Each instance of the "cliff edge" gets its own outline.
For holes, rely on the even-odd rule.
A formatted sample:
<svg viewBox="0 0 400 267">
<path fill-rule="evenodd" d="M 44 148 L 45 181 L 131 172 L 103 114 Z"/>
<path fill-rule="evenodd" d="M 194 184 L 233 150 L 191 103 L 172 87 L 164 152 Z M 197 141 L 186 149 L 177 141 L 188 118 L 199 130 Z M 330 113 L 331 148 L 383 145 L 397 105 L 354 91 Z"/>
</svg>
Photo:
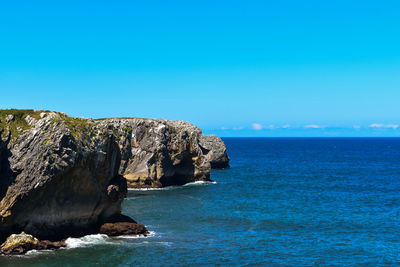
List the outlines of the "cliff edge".
<svg viewBox="0 0 400 267">
<path fill-rule="evenodd" d="M 127 192 L 127 187 L 160 187 L 172 185 L 181 185 L 189 182 L 210 180 L 211 167 L 229 167 L 229 161 L 223 141 L 215 136 L 204 136 L 199 128 L 187 122 L 156 119 L 103 119 L 97 120 L 70 117 L 64 113 L 45 111 L 21 110 L 0 110 L 0 240 L 4 240 L 8 235 L 24 231 L 40 239 L 58 240 L 70 236 L 77 236 L 101 231 L 116 234 L 118 228 L 124 233 L 147 233 L 146 229 L 121 213 L 121 204 Z"/>
</svg>

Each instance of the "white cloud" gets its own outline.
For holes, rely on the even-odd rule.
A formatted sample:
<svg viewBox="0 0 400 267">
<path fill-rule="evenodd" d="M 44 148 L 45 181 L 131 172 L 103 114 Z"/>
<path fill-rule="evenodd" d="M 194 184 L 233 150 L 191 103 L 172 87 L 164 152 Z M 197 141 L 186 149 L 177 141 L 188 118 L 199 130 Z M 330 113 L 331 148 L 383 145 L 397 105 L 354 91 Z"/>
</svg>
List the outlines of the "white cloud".
<svg viewBox="0 0 400 267">
<path fill-rule="evenodd" d="M 371 128 L 380 128 L 384 127 L 384 124 L 374 123 L 368 126 Z"/>
<path fill-rule="evenodd" d="M 262 125 L 257 123 L 253 123 L 252 126 L 253 129 L 256 130 L 260 130 L 264 127 Z"/>
<path fill-rule="evenodd" d="M 273 129 L 279 128 L 279 127 L 272 125 L 268 125 L 270 126 L 265 127 L 272 130 Z"/>
<path fill-rule="evenodd" d="M 384 128 L 390 128 L 395 129 L 399 128 L 399 125 L 395 124 L 389 124 L 384 126 L 386 127 Z"/>
<path fill-rule="evenodd" d="M 292 127 L 288 124 L 286 124 L 281 127 L 285 129 Z"/>
<path fill-rule="evenodd" d="M 311 124 L 313 125 L 308 125 L 304 126 L 304 128 L 313 129 L 317 129 L 322 127 L 319 125 Z"/>
<path fill-rule="evenodd" d="M 238 131 L 238 130 L 242 130 L 245 128 L 243 127 L 234 127 L 233 130 Z"/>
<path fill-rule="evenodd" d="M 386 124 L 376 123 L 374 123 L 368 126 L 371 128 L 387 128 L 396 129 L 400 127 L 398 124 L 388 124 L 384 125 Z"/>
</svg>

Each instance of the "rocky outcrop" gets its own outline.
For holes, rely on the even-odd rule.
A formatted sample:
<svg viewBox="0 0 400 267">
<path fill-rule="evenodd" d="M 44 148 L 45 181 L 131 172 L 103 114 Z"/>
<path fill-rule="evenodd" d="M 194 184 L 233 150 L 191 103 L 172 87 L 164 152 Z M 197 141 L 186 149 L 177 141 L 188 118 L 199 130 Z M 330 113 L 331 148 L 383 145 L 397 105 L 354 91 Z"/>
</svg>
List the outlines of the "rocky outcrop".
<svg viewBox="0 0 400 267">
<path fill-rule="evenodd" d="M 4 149 L 4 141 L 1 145 L 1 189 L 3 193 L 0 203 L 0 233 L 3 239 L 11 233 L 23 231 L 32 234 L 40 239 L 46 239 L 59 240 L 66 237 L 81 235 L 97 231 L 98 222 L 121 212 L 121 203 L 127 193 L 126 180 L 118 175 L 121 155 L 112 127 L 104 127 L 91 121 L 77 118 L 71 118 L 61 113 L 47 112 L 35 117 L 28 115 L 16 117 L 14 122 L 8 122 L 8 132 L 16 126 L 12 123 L 23 125 L 26 129 L 20 132 L 11 132 L 11 137 L 7 142 L 7 149 Z"/>
<path fill-rule="evenodd" d="M 149 232 L 144 225 L 136 223 L 137 222 L 127 216 L 121 214 L 110 218 L 106 221 L 100 226 L 99 233 L 110 236 L 133 235 L 139 235 L 148 236 Z"/>
<path fill-rule="evenodd" d="M 1 254 L 8 255 L 20 255 L 25 253 L 31 250 L 54 250 L 66 246 L 66 241 L 59 241 L 53 242 L 48 240 L 44 240 L 40 241 L 35 237 L 24 232 L 19 233 L 21 234 L 13 234 L 7 238 L 7 240 L 1 245 L 0 250 Z"/>
<path fill-rule="evenodd" d="M 228 156 L 226 147 L 222 139 L 214 135 L 201 135 L 199 140 L 199 144 L 203 151 L 203 153 L 207 158 L 207 159 L 210 163 L 212 168 L 229 168 L 229 158 Z"/>
<path fill-rule="evenodd" d="M 118 129 L 118 140 L 121 150 L 121 159 L 120 174 L 127 179 L 129 187 L 161 187 L 173 185 L 180 185 L 191 182 L 198 181 L 209 181 L 211 166 L 199 145 L 199 141 L 202 134 L 199 128 L 187 122 L 181 121 L 177 121 L 145 119 L 107 119 L 100 122 Z"/>
<path fill-rule="evenodd" d="M 160 187 L 172 185 L 181 185 L 189 182 L 209 180 L 211 167 L 226 167 L 229 161 L 223 141 L 217 137 L 203 136 L 200 128 L 183 121 L 173 121 L 158 119 L 106 119 L 96 120 L 70 117 L 63 113 L 26 110 L 0 110 L 0 241 L 12 234 L 24 231 L 42 240 L 61 240 L 67 237 L 102 232 L 110 235 L 123 234 L 148 234 L 147 230 L 144 226 L 120 216 L 121 204 L 127 192 L 127 184 L 131 187 Z"/>
</svg>

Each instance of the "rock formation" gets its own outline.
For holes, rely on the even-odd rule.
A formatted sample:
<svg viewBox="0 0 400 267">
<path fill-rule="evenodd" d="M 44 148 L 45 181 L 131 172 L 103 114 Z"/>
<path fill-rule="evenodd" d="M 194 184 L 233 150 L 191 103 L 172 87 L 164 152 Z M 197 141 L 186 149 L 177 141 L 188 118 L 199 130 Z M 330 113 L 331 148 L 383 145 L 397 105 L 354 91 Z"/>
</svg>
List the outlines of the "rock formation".
<svg viewBox="0 0 400 267">
<path fill-rule="evenodd" d="M 14 121 L 8 122 L 5 130 L 8 134 L 7 148 L 4 152 L 4 141 L 0 146 L 1 160 L 1 190 L 2 194 L 0 204 L 0 233 L 3 240 L 10 233 L 23 231 L 32 234 L 40 239 L 61 239 L 68 236 L 80 235 L 96 231 L 97 226 L 101 220 L 121 212 L 121 203 L 125 196 L 127 191 L 125 179 L 118 175 L 121 155 L 112 127 L 107 128 L 97 125 L 89 120 L 71 118 L 61 113 L 44 113 L 38 114 L 32 111 L 31 115 L 24 114 L 19 117 L 15 116 Z"/>
<path fill-rule="evenodd" d="M 209 181 L 211 166 L 199 145 L 199 140 L 202 135 L 199 128 L 187 122 L 181 121 L 176 121 L 145 119 L 107 119 L 100 122 L 118 129 L 118 140 L 121 150 L 121 164 L 119 172 L 127 179 L 129 187 L 162 187 L 172 185 L 181 185 L 189 182 L 198 181 Z"/>
<path fill-rule="evenodd" d="M 214 135 L 201 135 L 199 140 L 199 144 L 203 151 L 203 154 L 206 155 L 207 159 L 210 163 L 212 168 L 229 168 L 229 159 L 225 145 L 221 138 L 218 137 Z"/>
<path fill-rule="evenodd" d="M 7 240 L 1 245 L 0 250 L 1 254 L 10 255 L 18 255 L 23 254 L 30 250 L 54 250 L 66 246 L 65 240 L 52 242 L 53 241 L 45 240 L 39 241 L 38 239 L 31 235 L 25 233 L 24 231 L 19 234 L 13 234 L 7 238 Z"/>
<path fill-rule="evenodd" d="M 0 240 L 2 241 L 11 234 L 24 231 L 40 239 L 59 240 L 68 237 L 100 232 L 111 235 L 126 234 L 148 234 L 147 229 L 125 216 L 121 216 L 121 203 L 127 192 L 127 184 L 132 187 L 160 187 L 172 185 L 181 185 L 189 182 L 210 180 L 210 167 L 229 167 L 229 161 L 224 143 L 217 136 L 203 136 L 200 128 L 183 121 L 173 121 L 158 119 L 103 119 L 97 120 L 69 117 L 65 113 L 24 110 L 0 110 Z M 15 248 L 17 252 L 25 248 Z M 47 243 L 50 248 L 55 244 Z"/>
<path fill-rule="evenodd" d="M 121 215 L 116 215 L 108 219 L 101 225 L 99 229 L 99 233 L 108 235 L 109 236 L 132 235 L 141 235 L 148 236 L 149 232 L 144 225 L 136 223 L 137 222 L 127 216 L 120 214 Z"/>
</svg>

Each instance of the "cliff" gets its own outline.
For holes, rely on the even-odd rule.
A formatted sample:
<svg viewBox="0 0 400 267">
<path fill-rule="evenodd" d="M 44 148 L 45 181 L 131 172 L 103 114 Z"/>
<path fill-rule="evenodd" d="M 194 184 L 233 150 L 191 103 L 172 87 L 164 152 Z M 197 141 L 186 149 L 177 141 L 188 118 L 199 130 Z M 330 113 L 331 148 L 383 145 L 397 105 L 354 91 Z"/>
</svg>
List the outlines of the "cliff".
<svg viewBox="0 0 400 267">
<path fill-rule="evenodd" d="M 210 180 L 210 174 L 211 166 L 209 161 L 203 153 L 199 143 L 200 138 L 202 134 L 199 128 L 187 122 L 181 121 L 175 121 L 147 119 L 107 119 L 100 122 L 118 129 L 118 140 L 121 150 L 121 165 L 119 171 L 127 180 L 129 187 L 161 187 L 173 185 L 181 185 L 189 182 L 198 181 L 206 181 Z"/>
<path fill-rule="evenodd" d="M 209 180 L 211 167 L 228 166 L 229 159 L 226 153 L 226 148 L 220 138 L 203 136 L 199 128 L 187 122 L 176 121 L 129 118 L 125 119 L 106 119 L 96 120 L 70 117 L 63 113 L 44 111 L 20 110 L 0 110 L 0 239 L 5 239 L 9 234 L 24 231 L 41 239 L 57 240 L 69 236 L 75 236 L 103 230 L 107 233 L 116 233 L 116 228 L 124 232 L 146 233 L 145 227 L 138 227 L 134 221 L 121 215 L 121 203 L 127 193 L 127 184 L 132 187 L 161 187 L 171 185 L 178 185 L 200 180 L 205 181 Z"/>
<path fill-rule="evenodd" d="M 107 128 L 85 119 L 71 118 L 62 113 L 46 112 L 35 112 L 15 111 L 13 116 L 0 118 L 3 128 L 1 148 L 1 159 L 2 165 L 0 173 L 1 186 L 0 195 L 0 232 L 6 235 L 11 232 L 18 232 L 23 230 L 39 238 L 60 239 L 67 236 L 84 234 L 92 232 L 100 221 L 120 213 L 121 209 L 121 203 L 127 192 L 126 182 L 118 173 L 121 156 L 119 148 L 112 128 Z"/>
</svg>

